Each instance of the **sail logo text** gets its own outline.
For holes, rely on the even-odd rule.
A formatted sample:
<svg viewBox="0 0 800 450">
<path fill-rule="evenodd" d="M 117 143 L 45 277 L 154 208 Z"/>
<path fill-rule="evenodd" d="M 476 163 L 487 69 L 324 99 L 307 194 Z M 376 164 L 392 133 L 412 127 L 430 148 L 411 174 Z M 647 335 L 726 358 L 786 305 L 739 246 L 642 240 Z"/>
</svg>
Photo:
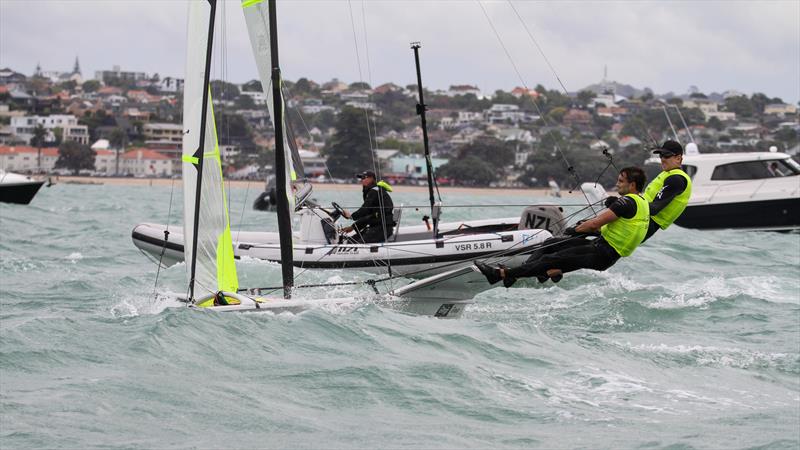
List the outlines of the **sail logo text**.
<svg viewBox="0 0 800 450">
<path fill-rule="evenodd" d="M 345 247 L 335 247 L 330 250 L 327 254 L 327 255 L 338 254 L 340 255 L 345 254 L 345 255 L 350 254 L 359 254 L 358 247 L 349 247 L 343 246 Z"/>
<path fill-rule="evenodd" d="M 474 243 L 455 244 L 454 246 L 456 251 L 484 250 L 493 248 L 491 242 L 478 242 Z"/>
</svg>

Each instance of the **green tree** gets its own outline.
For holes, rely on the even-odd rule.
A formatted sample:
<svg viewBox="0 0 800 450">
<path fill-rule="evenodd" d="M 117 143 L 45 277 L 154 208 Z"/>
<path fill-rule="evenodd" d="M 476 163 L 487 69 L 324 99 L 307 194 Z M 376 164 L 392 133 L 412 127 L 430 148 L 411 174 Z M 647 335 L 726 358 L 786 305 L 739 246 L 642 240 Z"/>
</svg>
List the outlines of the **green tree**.
<svg viewBox="0 0 800 450">
<path fill-rule="evenodd" d="M 216 112 L 215 118 L 218 134 L 218 140 L 221 145 L 238 145 L 244 152 L 249 152 L 255 150 L 255 145 L 253 141 L 253 132 L 249 124 L 241 115 L 227 112 Z"/>
<path fill-rule="evenodd" d="M 477 139 L 473 142 L 458 148 L 456 152 L 459 159 L 465 159 L 472 157 L 479 159 L 482 165 L 491 167 L 498 176 L 502 172 L 505 167 L 514 163 L 514 144 L 502 141 L 490 136 L 485 136 Z"/>
<path fill-rule="evenodd" d="M 345 106 L 338 115 L 335 126 L 336 132 L 325 147 L 323 152 L 328 156 L 327 165 L 333 177 L 350 177 L 354 173 L 366 167 L 371 167 L 373 158 L 370 148 L 370 140 L 363 110 Z"/>
<path fill-rule="evenodd" d="M 124 152 L 126 145 L 128 136 L 126 132 L 121 127 L 117 127 L 112 130 L 109 138 L 109 142 L 111 146 L 115 151 L 115 175 L 119 174 L 119 166 L 120 152 Z"/>
<path fill-rule="evenodd" d="M 239 95 L 235 101 L 235 108 L 242 110 L 250 110 L 255 109 L 256 105 L 251 97 L 247 95 Z"/>
<path fill-rule="evenodd" d="M 733 112 L 740 117 L 754 117 L 755 109 L 752 102 L 746 96 L 736 96 L 734 97 L 729 97 L 725 99 L 725 107 L 727 111 Z"/>
<path fill-rule="evenodd" d="M 790 128 L 781 128 L 776 132 L 774 136 L 776 140 L 783 142 L 790 146 L 791 146 L 797 143 L 799 138 L 798 132 Z"/>
<path fill-rule="evenodd" d="M 252 80 L 243 84 L 241 88 L 242 91 L 257 92 L 262 92 L 262 86 L 260 81 L 258 80 Z"/>
<path fill-rule="evenodd" d="M 60 144 L 58 152 L 59 156 L 55 164 L 55 168 L 65 168 L 72 171 L 76 175 L 82 170 L 94 170 L 95 166 L 95 160 L 96 152 L 87 145 L 72 141 L 67 141 Z"/>
<path fill-rule="evenodd" d="M 212 94 L 212 99 L 223 100 L 235 100 L 240 94 L 239 88 L 234 84 L 226 82 L 219 80 L 214 80 L 210 82 Z"/>
<path fill-rule="evenodd" d="M 54 139 L 54 144 L 58 146 L 62 143 L 63 137 L 63 129 L 60 127 L 56 127 L 52 129 L 52 130 L 55 140 Z"/>
<path fill-rule="evenodd" d="M 579 105 L 585 107 L 589 105 L 596 96 L 594 92 L 587 90 L 582 90 L 577 93 L 577 98 Z"/>
<path fill-rule="evenodd" d="M 725 125 L 722 122 L 718 117 L 710 117 L 707 123 L 709 127 L 714 129 L 718 131 L 721 131 L 725 129 Z"/>
<path fill-rule="evenodd" d="M 371 87 L 368 83 L 364 82 L 354 82 L 348 86 L 348 89 L 353 90 L 366 90 L 371 89 Z"/>
<path fill-rule="evenodd" d="M 101 85 L 100 81 L 96 80 L 87 80 L 87 81 L 83 83 L 82 87 L 83 91 L 87 93 L 96 92 L 101 86 Z"/>
<path fill-rule="evenodd" d="M 47 135 L 47 131 L 41 124 L 37 124 L 33 131 L 33 136 L 31 140 L 31 144 L 37 148 L 37 172 L 41 172 L 41 150 L 45 142 Z"/>
<path fill-rule="evenodd" d="M 319 89 L 314 87 L 314 85 L 306 78 L 300 78 L 295 84 L 291 92 L 296 95 L 309 96 L 319 95 Z"/>
<path fill-rule="evenodd" d="M 437 176 L 449 178 L 454 180 L 459 184 L 484 186 L 489 184 L 497 179 L 495 171 L 480 158 L 473 156 L 468 156 L 462 159 L 452 159 L 437 169 Z"/>
</svg>

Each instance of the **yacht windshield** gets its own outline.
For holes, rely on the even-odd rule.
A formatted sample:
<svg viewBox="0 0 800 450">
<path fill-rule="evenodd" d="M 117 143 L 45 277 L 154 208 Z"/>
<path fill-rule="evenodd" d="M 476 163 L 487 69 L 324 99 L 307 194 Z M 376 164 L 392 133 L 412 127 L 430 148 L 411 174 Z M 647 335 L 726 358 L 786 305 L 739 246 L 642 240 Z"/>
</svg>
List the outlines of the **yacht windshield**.
<svg viewBox="0 0 800 450">
<path fill-rule="evenodd" d="M 781 160 L 780 160 L 782 172 L 784 177 L 785 176 L 800 175 L 800 164 L 791 157 Z"/>
</svg>

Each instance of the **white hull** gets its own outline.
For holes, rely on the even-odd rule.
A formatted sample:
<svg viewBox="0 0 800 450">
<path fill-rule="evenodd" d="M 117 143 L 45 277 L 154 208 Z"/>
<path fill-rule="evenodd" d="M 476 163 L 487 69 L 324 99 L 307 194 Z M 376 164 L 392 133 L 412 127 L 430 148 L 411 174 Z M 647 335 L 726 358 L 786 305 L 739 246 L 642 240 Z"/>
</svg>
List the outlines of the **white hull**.
<svg viewBox="0 0 800 450">
<path fill-rule="evenodd" d="M 336 244 L 302 243 L 299 238 L 294 239 L 293 256 L 295 266 L 303 268 L 330 269 L 349 269 L 386 274 L 390 265 L 393 275 L 408 276 L 426 276 L 469 263 L 474 260 L 498 256 L 503 257 L 507 264 L 521 263 L 530 252 L 552 235 L 549 231 L 543 229 L 506 231 L 493 233 L 465 234 L 446 234 L 461 225 L 464 230 L 463 223 L 452 226 L 445 224 L 442 228 L 443 236 L 439 239 L 402 240 L 377 244 Z M 167 240 L 163 239 L 166 226 L 155 224 L 140 224 L 132 231 L 133 243 L 144 252 L 162 264 L 168 266 L 183 260 L 183 237 L 178 228 L 171 229 Z M 277 232 L 233 232 L 234 257 L 249 258 L 280 262 L 280 249 Z M 467 225 L 479 229 L 493 223 L 511 227 L 508 223 L 500 220 L 467 222 Z M 406 236 L 415 236 L 413 227 L 408 227 Z M 519 219 L 514 218 L 514 227 L 518 225 Z"/>
</svg>

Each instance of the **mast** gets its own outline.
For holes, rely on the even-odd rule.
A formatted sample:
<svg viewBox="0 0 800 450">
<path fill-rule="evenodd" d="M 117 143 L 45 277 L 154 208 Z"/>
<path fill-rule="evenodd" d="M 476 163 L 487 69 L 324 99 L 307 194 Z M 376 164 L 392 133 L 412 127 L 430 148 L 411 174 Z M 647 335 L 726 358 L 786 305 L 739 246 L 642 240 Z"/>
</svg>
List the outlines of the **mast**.
<svg viewBox="0 0 800 450">
<path fill-rule="evenodd" d="M 284 295 L 287 299 L 291 297 L 291 289 L 293 285 L 293 251 L 291 231 L 291 216 L 288 198 L 290 193 L 286 192 L 286 165 L 284 143 L 283 105 L 281 89 L 281 73 L 279 64 L 276 22 L 276 0 L 269 0 L 268 4 L 269 10 L 269 27 L 272 71 L 271 76 L 275 139 L 275 164 L 276 178 L 277 212 L 280 245 L 281 249 L 281 260 Z"/>
<path fill-rule="evenodd" d="M 414 52 L 416 69 L 419 102 L 416 106 L 416 112 L 421 118 L 421 124 L 423 132 L 423 140 L 427 174 L 429 195 L 429 201 L 431 208 L 431 216 L 433 223 L 433 237 L 436 239 L 438 232 L 439 215 L 435 207 L 433 170 L 430 153 L 426 117 L 425 113 L 426 107 L 423 97 L 423 90 L 421 78 L 421 74 L 419 56 L 419 49 L 422 45 L 418 42 L 414 42 L 410 45 Z"/>
<path fill-rule="evenodd" d="M 189 299 L 194 300 L 194 292 L 196 272 L 198 238 L 198 234 L 200 215 L 200 208 L 196 206 L 200 204 L 203 173 L 204 149 L 205 136 L 207 129 L 207 116 L 210 87 L 210 78 L 211 64 L 213 49 L 213 39 L 216 10 L 216 0 L 208 0 L 211 9 L 210 13 L 208 31 L 208 37 L 205 66 L 204 70 L 203 95 L 200 126 L 200 135 L 198 147 L 194 154 L 195 161 L 194 164 L 198 173 L 195 194 L 195 202 L 193 226 L 191 265 L 189 284 Z"/>
</svg>

